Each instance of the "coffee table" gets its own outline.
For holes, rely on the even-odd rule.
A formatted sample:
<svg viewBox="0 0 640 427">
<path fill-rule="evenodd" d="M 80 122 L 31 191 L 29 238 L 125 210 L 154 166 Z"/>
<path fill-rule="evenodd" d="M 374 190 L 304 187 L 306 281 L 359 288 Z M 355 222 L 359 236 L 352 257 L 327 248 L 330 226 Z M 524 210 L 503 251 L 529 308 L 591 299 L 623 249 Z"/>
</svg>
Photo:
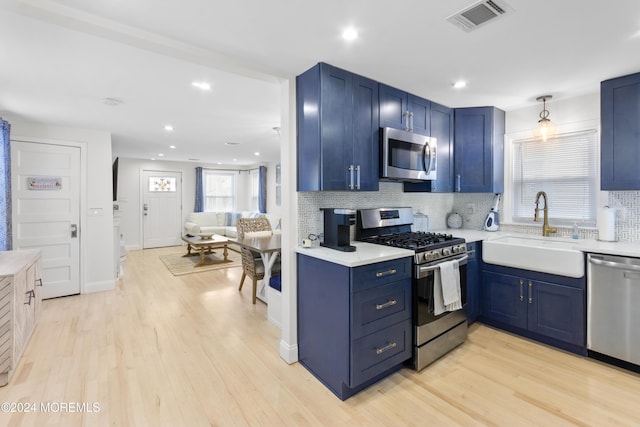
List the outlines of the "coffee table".
<svg viewBox="0 0 640 427">
<path fill-rule="evenodd" d="M 232 262 L 228 258 L 228 250 L 227 245 L 230 241 L 226 237 L 214 234 L 210 239 L 204 239 L 198 236 L 191 237 L 184 235 L 181 239 L 187 243 L 187 254 L 183 255 L 183 257 L 187 257 L 192 256 L 191 250 L 200 254 L 200 262 L 194 266 L 197 267 L 211 264 L 215 264 L 227 262 Z M 215 260 L 207 259 L 205 255 L 213 253 L 213 250 L 219 248 L 223 248 L 223 252 L 224 260 Z"/>
</svg>

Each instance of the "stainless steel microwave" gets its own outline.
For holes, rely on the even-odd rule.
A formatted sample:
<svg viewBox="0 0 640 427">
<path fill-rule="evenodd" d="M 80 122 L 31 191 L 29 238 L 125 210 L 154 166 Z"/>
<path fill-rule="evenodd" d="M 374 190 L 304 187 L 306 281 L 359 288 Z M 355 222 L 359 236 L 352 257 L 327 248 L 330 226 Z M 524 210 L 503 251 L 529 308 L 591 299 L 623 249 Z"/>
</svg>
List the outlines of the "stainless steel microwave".
<svg viewBox="0 0 640 427">
<path fill-rule="evenodd" d="M 381 129 L 381 166 L 380 171 L 381 179 L 404 181 L 420 181 L 435 180 L 437 175 L 436 138 L 426 136 L 392 128 L 386 127 Z"/>
</svg>

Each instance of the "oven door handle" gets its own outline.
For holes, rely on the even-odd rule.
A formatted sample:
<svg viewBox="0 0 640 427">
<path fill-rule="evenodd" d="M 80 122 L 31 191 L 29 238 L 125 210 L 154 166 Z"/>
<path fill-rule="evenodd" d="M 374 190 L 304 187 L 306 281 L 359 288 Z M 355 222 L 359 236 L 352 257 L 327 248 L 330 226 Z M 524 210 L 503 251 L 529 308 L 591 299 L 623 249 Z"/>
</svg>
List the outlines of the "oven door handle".
<svg viewBox="0 0 640 427">
<path fill-rule="evenodd" d="M 435 264 L 427 267 L 419 267 L 417 268 L 418 278 L 420 278 L 425 277 L 425 273 L 428 273 L 437 269 L 439 269 L 439 265 Z M 465 265 L 469 257 L 466 254 L 458 258 L 454 258 L 450 260 L 457 260 L 459 263 L 459 265 Z"/>
</svg>

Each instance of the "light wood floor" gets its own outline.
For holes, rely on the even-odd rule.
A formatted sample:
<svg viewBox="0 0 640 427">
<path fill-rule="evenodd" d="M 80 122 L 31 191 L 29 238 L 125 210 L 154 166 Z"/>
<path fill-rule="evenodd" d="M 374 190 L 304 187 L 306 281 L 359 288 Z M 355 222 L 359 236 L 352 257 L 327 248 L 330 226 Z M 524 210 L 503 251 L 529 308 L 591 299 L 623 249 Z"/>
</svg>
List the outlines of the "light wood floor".
<svg viewBox="0 0 640 427">
<path fill-rule="evenodd" d="M 251 304 L 250 285 L 241 294 L 236 289 L 241 272 L 239 268 L 173 277 L 157 257 L 177 248 L 129 252 L 126 274 L 115 291 L 45 301 L 38 326 L 12 382 L 0 390 L 0 402 L 31 402 L 39 405 L 36 413 L 0 413 L 0 425 L 51 426 L 372 426 L 477 426 L 640 425 L 640 376 L 515 337 L 479 324 L 472 326 L 468 342 L 419 373 L 404 369 L 342 403 L 299 364 L 288 365 L 278 357 L 279 330 L 267 321 L 265 304 Z M 40 402 L 52 402 L 55 410 L 60 403 L 99 404 L 99 412 L 86 413 L 40 412 Z"/>
</svg>

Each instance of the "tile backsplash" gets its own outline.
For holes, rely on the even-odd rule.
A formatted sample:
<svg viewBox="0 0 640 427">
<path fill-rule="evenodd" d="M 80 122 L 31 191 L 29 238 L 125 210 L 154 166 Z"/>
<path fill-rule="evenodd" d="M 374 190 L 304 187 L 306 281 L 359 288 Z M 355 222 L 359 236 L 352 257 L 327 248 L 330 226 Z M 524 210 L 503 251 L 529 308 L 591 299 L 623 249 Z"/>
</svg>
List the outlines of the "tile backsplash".
<svg viewBox="0 0 640 427">
<path fill-rule="evenodd" d="M 403 193 L 401 183 L 381 182 L 379 192 L 298 192 L 298 206 L 299 216 L 298 221 L 299 239 L 305 238 L 310 234 L 320 234 L 323 230 L 323 221 L 320 209 L 327 207 L 357 209 L 381 207 L 412 207 L 415 212 L 420 211 L 428 216 L 429 231 L 447 229 L 446 222 L 447 215 L 452 212 L 458 212 L 463 219 L 463 228 L 481 230 L 487 214 L 493 205 L 495 195 L 491 193 Z M 624 192 L 609 192 L 609 206 L 616 208 L 616 235 L 618 240 L 624 242 L 640 242 L 640 191 L 626 191 Z M 512 224 L 501 224 L 501 230 L 531 234 L 540 234 L 541 225 L 533 224 L 518 225 Z M 579 228 L 580 239 L 597 239 L 599 235 L 596 228 Z M 559 227 L 556 236 L 571 237 L 573 227 Z"/>
<path fill-rule="evenodd" d="M 323 222 L 321 208 L 337 208 L 360 209 L 383 207 L 412 207 L 415 212 L 420 211 L 428 216 L 430 230 L 446 229 L 446 215 L 452 211 L 454 194 L 450 193 L 403 193 L 402 183 L 386 182 L 380 182 L 379 192 L 353 192 L 349 191 L 335 192 L 298 192 L 298 210 L 299 214 L 298 221 L 299 239 L 305 238 L 310 234 L 318 234 L 323 232 Z"/>
</svg>

